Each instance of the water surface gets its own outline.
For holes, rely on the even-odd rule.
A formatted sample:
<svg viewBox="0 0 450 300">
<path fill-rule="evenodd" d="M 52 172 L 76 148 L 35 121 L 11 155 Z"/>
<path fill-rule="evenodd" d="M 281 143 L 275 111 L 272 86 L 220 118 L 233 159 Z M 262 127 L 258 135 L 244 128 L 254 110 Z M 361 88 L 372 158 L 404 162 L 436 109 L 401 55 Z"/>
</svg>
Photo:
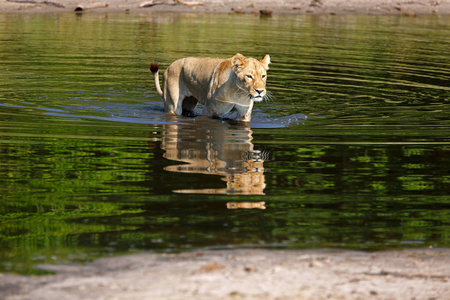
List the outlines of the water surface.
<svg viewBox="0 0 450 300">
<path fill-rule="evenodd" d="M 82 262 L 94 257 L 134 251 L 178 251 L 204 248 L 255 247 L 292 249 L 329 248 L 372 250 L 412 247 L 450 247 L 450 123 L 449 119 L 450 97 L 450 19 L 446 16 L 407 17 L 391 16 L 279 16 L 261 19 L 256 16 L 148 14 L 19 15 L 0 15 L 0 270 L 33 273 L 32 265 L 44 262 Z M 155 59 L 163 69 L 176 59 L 187 56 L 232 57 L 236 52 L 259 58 L 270 53 L 272 61 L 268 82 L 272 100 L 255 104 L 251 127 L 247 127 L 218 120 L 166 116 L 148 70 L 149 63 Z"/>
</svg>

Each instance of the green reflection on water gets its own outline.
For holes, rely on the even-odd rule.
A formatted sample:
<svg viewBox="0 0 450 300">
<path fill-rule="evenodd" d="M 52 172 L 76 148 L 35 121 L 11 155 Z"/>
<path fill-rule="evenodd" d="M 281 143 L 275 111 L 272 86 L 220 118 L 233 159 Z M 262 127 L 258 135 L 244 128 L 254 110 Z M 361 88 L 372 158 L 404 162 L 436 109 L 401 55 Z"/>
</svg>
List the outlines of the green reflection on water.
<svg viewBox="0 0 450 300">
<path fill-rule="evenodd" d="M 93 257 L 137 250 L 176 251 L 207 247 L 225 247 L 340 248 L 378 250 L 398 247 L 449 246 L 450 125 L 448 117 L 449 101 L 448 17 L 405 18 L 399 17 L 381 17 L 285 16 L 263 19 L 248 16 L 112 15 L 84 15 L 80 17 L 68 15 L 0 15 L 0 261 L 0 269 L 33 273 L 32 264 L 47 262 L 85 261 Z M 273 102 L 255 106 L 252 129 L 215 120 L 167 119 L 161 111 L 162 105 L 150 82 L 148 63 L 156 58 L 163 68 L 175 59 L 190 55 L 227 57 L 237 52 L 258 57 L 268 53 L 273 58 L 267 87 L 274 93 Z M 238 203 L 265 202 L 265 209 L 226 209 L 229 202 Z M 249 155 L 255 149 L 264 154 L 257 165 Z M 305 121 L 298 117 L 300 112 L 309 116 Z"/>
</svg>

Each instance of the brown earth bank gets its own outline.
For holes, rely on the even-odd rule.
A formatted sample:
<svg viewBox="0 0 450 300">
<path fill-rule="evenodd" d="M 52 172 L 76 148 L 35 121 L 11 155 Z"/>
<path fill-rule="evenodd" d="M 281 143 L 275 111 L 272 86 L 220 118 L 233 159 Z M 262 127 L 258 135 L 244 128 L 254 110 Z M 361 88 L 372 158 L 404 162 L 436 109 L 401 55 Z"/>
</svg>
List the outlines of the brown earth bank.
<svg viewBox="0 0 450 300">
<path fill-rule="evenodd" d="M 233 13 L 270 15 L 275 14 L 332 14 L 401 14 L 409 16 L 424 14 L 450 14 L 450 0 L 250 0 L 246 1 L 226 0 L 103 0 L 0 0 L 0 12 L 66 12 L 73 11 L 78 7 L 81 11 L 98 12 L 115 12 L 119 11 L 128 12 L 185 12 L 208 13 Z"/>
<path fill-rule="evenodd" d="M 201 251 L 178 254 L 151 254 L 147 253 L 100 259 L 83 266 L 69 265 L 44 265 L 39 268 L 56 272 L 56 275 L 36 276 L 22 276 L 11 274 L 0 274 L 0 298 L 7 300 L 19 299 L 24 300 L 107 299 L 184 299 L 256 299 L 260 300 L 273 299 L 449 299 L 450 291 L 450 249 L 421 249 L 370 253 L 365 252 L 312 250 L 302 251 L 256 250 L 231 250 Z"/>
</svg>

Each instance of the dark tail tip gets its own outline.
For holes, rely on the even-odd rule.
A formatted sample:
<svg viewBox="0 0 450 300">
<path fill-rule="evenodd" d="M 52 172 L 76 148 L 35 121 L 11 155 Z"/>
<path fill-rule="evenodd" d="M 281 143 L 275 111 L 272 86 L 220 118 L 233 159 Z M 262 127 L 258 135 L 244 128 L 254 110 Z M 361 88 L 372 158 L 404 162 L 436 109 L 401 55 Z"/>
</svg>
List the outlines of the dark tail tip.
<svg viewBox="0 0 450 300">
<path fill-rule="evenodd" d="M 156 62 L 152 62 L 150 65 L 150 69 L 153 74 L 156 74 L 154 73 L 158 72 L 159 68 L 159 66 Z"/>
</svg>

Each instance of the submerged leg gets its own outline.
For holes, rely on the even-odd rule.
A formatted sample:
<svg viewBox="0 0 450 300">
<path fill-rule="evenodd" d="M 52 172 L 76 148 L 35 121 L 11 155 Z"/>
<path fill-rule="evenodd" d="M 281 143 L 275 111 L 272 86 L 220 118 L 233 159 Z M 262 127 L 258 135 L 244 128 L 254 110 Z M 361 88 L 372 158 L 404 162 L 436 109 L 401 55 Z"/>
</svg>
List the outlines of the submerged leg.
<svg viewBox="0 0 450 300">
<path fill-rule="evenodd" d="M 182 115 L 190 117 L 194 117 L 196 116 L 195 109 L 198 103 L 198 101 L 195 97 L 191 96 L 187 96 L 182 102 Z"/>
</svg>

